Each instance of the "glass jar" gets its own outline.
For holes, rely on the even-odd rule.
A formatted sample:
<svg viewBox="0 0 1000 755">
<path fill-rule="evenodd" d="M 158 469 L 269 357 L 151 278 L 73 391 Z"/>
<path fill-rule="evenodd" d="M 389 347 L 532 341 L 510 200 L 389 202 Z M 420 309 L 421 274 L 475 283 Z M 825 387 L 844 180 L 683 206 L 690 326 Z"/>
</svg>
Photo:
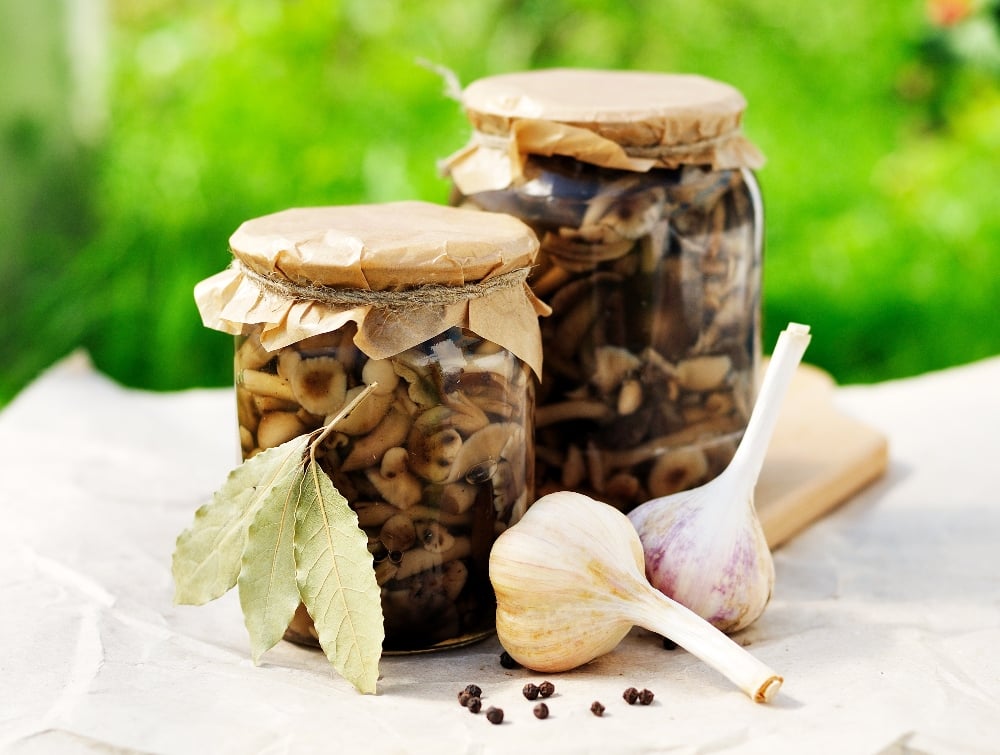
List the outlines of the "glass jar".
<svg viewBox="0 0 1000 755">
<path fill-rule="evenodd" d="M 244 458 L 321 427 L 372 382 L 378 385 L 334 430 L 321 449 L 320 464 L 349 503 L 368 538 L 376 579 L 381 589 L 386 652 L 408 652 L 455 646 L 487 637 L 494 629 L 495 603 L 488 575 L 488 554 L 497 535 L 521 516 L 533 499 L 534 462 L 532 420 L 540 344 L 537 315 L 539 306 L 524 281 L 538 245 L 533 233 L 521 222 L 501 214 L 486 224 L 482 213 L 420 203 L 291 210 L 244 223 L 231 240 L 235 266 L 203 283 L 198 295 L 208 325 L 236 334 L 236 393 L 241 447 Z M 310 617 L 301 605 L 285 637 L 307 645 L 319 643 Z M 496 327 L 505 317 L 516 329 Z"/>
<path fill-rule="evenodd" d="M 529 280 L 535 294 L 552 307 L 552 314 L 541 323 L 545 369 L 536 409 L 537 495 L 560 489 L 576 490 L 628 511 L 645 500 L 699 485 L 718 475 L 730 461 L 745 428 L 754 397 L 760 353 L 760 310 L 763 220 L 761 195 L 753 170 L 763 164 L 761 155 L 739 132 L 745 101 L 734 88 L 702 77 L 632 72 L 553 70 L 497 76 L 474 82 L 463 92 L 463 104 L 476 130 L 469 145 L 444 163 L 454 183 L 453 205 L 515 215 L 529 224 L 542 240 L 538 261 Z"/>
</svg>

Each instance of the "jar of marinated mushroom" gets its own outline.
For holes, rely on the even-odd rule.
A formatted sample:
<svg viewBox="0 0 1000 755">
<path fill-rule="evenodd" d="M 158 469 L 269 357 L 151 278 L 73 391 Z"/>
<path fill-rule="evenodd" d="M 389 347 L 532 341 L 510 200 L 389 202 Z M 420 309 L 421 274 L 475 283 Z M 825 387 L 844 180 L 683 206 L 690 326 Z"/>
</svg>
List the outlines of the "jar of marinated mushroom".
<svg viewBox="0 0 1000 755">
<path fill-rule="evenodd" d="M 542 359 L 537 315 L 546 311 L 525 282 L 537 250 L 537 237 L 516 218 L 417 202 L 293 209 L 247 221 L 231 236 L 232 266 L 196 286 L 196 297 L 206 326 L 236 335 L 235 372 L 240 441 L 244 458 L 320 427 L 370 384 L 378 384 L 334 430 L 321 449 L 320 464 L 349 503 L 368 538 L 375 574 L 381 590 L 386 652 L 422 650 L 459 645 L 485 637 L 494 630 L 495 604 L 488 577 L 488 556 L 495 537 L 519 518 L 533 499 L 533 401 Z M 301 605 L 285 639 L 316 645 L 315 629 Z"/>
<path fill-rule="evenodd" d="M 542 325 L 545 376 L 537 397 L 536 446 L 538 496 L 557 489 L 575 490 L 606 501 L 625 511 L 645 500 L 695 486 L 715 477 L 729 463 L 749 417 L 760 353 L 760 300 L 763 222 L 761 197 L 754 172 L 764 159 L 740 131 L 745 101 L 735 88 L 700 76 L 560 69 L 501 75 L 475 81 L 462 92 L 462 103 L 475 131 L 468 145 L 442 163 L 454 186 L 453 205 L 516 215 L 535 229 L 542 244 L 529 281 L 535 293 L 553 309 Z"/>
</svg>

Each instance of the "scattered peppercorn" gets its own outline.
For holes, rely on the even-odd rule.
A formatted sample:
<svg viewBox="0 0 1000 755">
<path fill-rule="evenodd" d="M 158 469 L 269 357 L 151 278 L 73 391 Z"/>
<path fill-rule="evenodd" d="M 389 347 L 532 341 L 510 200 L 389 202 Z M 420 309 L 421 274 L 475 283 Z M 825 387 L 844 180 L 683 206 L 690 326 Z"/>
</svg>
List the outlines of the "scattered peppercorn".
<svg viewBox="0 0 1000 755">
<path fill-rule="evenodd" d="M 654 693 L 648 689 L 643 689 L 638 696 L 638 700 L 641 705 L 650 705 L 654 698 Z"/>
<path fill-rule="evenodd" d="M 663 649 L 670 651 L 675 650 L 678 646 L 676 642 L 667 637 L 663 637 Z"/>
<path fill-rule="evenodd" d="M 590 707 L 591 711 L 595 716 L 602 717 L 605 710 L 605 706 L 598 701 L 594 701 Z"/>
<path fill-rule="evenodd" d="M 500 655 L 500 664 L 503 668 L 512 669 L 520 668 L 520 664 L 506 651 L 503 651 Z"/>
<path fill-rule="evenodd" d="M 529 700 L 533 700 L 537 699 L 540 693 L 540 687 L 532 683 L 529 683 L 524 686 L 522 691 L 525 698 Z"/>
<path fill-rule="evenodd" d="M 473 696 L 468 700 L 467 707 L 470 712 L 474 714 L 478 714 L 482 708 L 481 698 L 477 696 Z"/>
<path fill-rule="evenodd" d="M 555 692 L 555 688 L 554 684 L 549 681 L 543 681 L 538 687 L 538 691 L 539 695 L 543 698 L 547 698 L 551 696 Z"/>
<path fill-rule="evenodd" d="M 547 705 L 543 701 L 534 706 L 533 711 L 535 717 L 539 719 L 543 719 L 547 718 L 549 714 L 549 710 Z"/>
<path fill-rule="evenodd" d="M 458 703 L 464 707 L 468 706 L 468 702 L 472 696 L 467 689 L 462 689 L 458 694 Z"/>
<path fill-rule="evenodd" d="M 478 685 L 474 684 L 470 684 L 466 686 L 465 691 L 469 693 L 472 696 L 481 697 L 482 693 L 482 689 Z"/>
<path fill-rule="evenodd" d="M 502 723 L 504 717 L 504 713 L 502 709 L 490 706 L 486 712 L 486 718 L 493 724 L 498 724 Z"/>
<path fill-rule="evenodd" d="M 623 696 L 626 702 L 630 705 L 634 705 L 638 700 L 640 696 L 640 693 L 638 689 L 634 687 L 629 687 L 624 691 Z"/>
</svg>

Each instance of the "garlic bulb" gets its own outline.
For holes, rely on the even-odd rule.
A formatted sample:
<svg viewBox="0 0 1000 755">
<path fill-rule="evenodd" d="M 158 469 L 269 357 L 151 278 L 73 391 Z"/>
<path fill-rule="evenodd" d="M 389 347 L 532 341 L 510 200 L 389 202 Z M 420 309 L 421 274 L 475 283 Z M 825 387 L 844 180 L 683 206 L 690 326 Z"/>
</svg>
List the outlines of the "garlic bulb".
<svg viewBox="0 0 1000 755">
<path fill-rule="evenodd" d="M 761 615 L 770 597 L 774 582 L 774 564 L 754 507 L 753 493 L 787 388 L 810 340 L 808 326 L 792 323 L 780 334 L 745 433 L 733 459 L 720 476 L 697 488 L 650 500 L 628 514 L 639 535 L 645 554 L 646 575 L 653 587 L 686 606 L 724 632 L 735 632 L 749 625 Z"/>
<path fill-rule="evenodd" d="M 537 671 L 552 672 L 574 669 L 614 649 L 635 624 L 668 637 L 725 675 L 757 702 L 770 701 L 783 679 L 718 630 L 686 608 L 651 587 L 643 575 L 643 552 L 638 536 L 625 515 L 610 506 L 574 492 L 556 492 L 540 498 L 527 511 L 519 522 L 500 535 L 490 552 L 490 576 L 497 599 L 497 634 L 505 650 L 523 666 Z"/>
</svg>

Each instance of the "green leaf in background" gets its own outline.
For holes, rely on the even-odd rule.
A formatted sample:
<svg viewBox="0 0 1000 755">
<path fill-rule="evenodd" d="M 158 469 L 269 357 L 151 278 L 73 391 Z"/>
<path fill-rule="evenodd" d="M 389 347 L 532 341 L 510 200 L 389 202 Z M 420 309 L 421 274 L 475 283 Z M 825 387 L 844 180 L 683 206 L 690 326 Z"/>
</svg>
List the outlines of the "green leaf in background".
<svg viewBox="0 0 1000 755">
<path fill-rule="evenodd" d="M 302 464 L 290 465 L 275 482 L 264 499 L 249 529 L 238 581 L 240 601 L 250 639 L 252 657 L 255 663 L 259 663 L 260 657 L 281 640 L 293 617 L 300 600 L 296 582 L 293 543 L 295 513 L 304 480 L 304 470 Z"/>
<path fill-rule="evenodd" d="M 296 514 L 294 548 L 299 593 L 317 629 L 320 644 L 336 670 L 362 693 L 375 693 L 378 667 L 384 634 L 379 590 L 371 563 L 371 556 L 366 547 L 367 539 L 359 528 L 357 517 L 323 471 L 313 461 L 307 466 Z"/>
<path fill-rule="evenodd" d="M 249 527 L 261 506 L 281 480 L 296 469 L 302 470 L 303 459 L 309 436 L 303 435 L 253 457 L 231 472 L 222 488 L 213 496 L 213 500 L 196 511 L 193 525 L 178 537 L 173 557 L 172 571 L 176 586 L 175 602 L 181 604 L 203 604 L 221 596 L 236 584 L 241 568 L 241 560 L 247 544 Z"/>
</svg>

